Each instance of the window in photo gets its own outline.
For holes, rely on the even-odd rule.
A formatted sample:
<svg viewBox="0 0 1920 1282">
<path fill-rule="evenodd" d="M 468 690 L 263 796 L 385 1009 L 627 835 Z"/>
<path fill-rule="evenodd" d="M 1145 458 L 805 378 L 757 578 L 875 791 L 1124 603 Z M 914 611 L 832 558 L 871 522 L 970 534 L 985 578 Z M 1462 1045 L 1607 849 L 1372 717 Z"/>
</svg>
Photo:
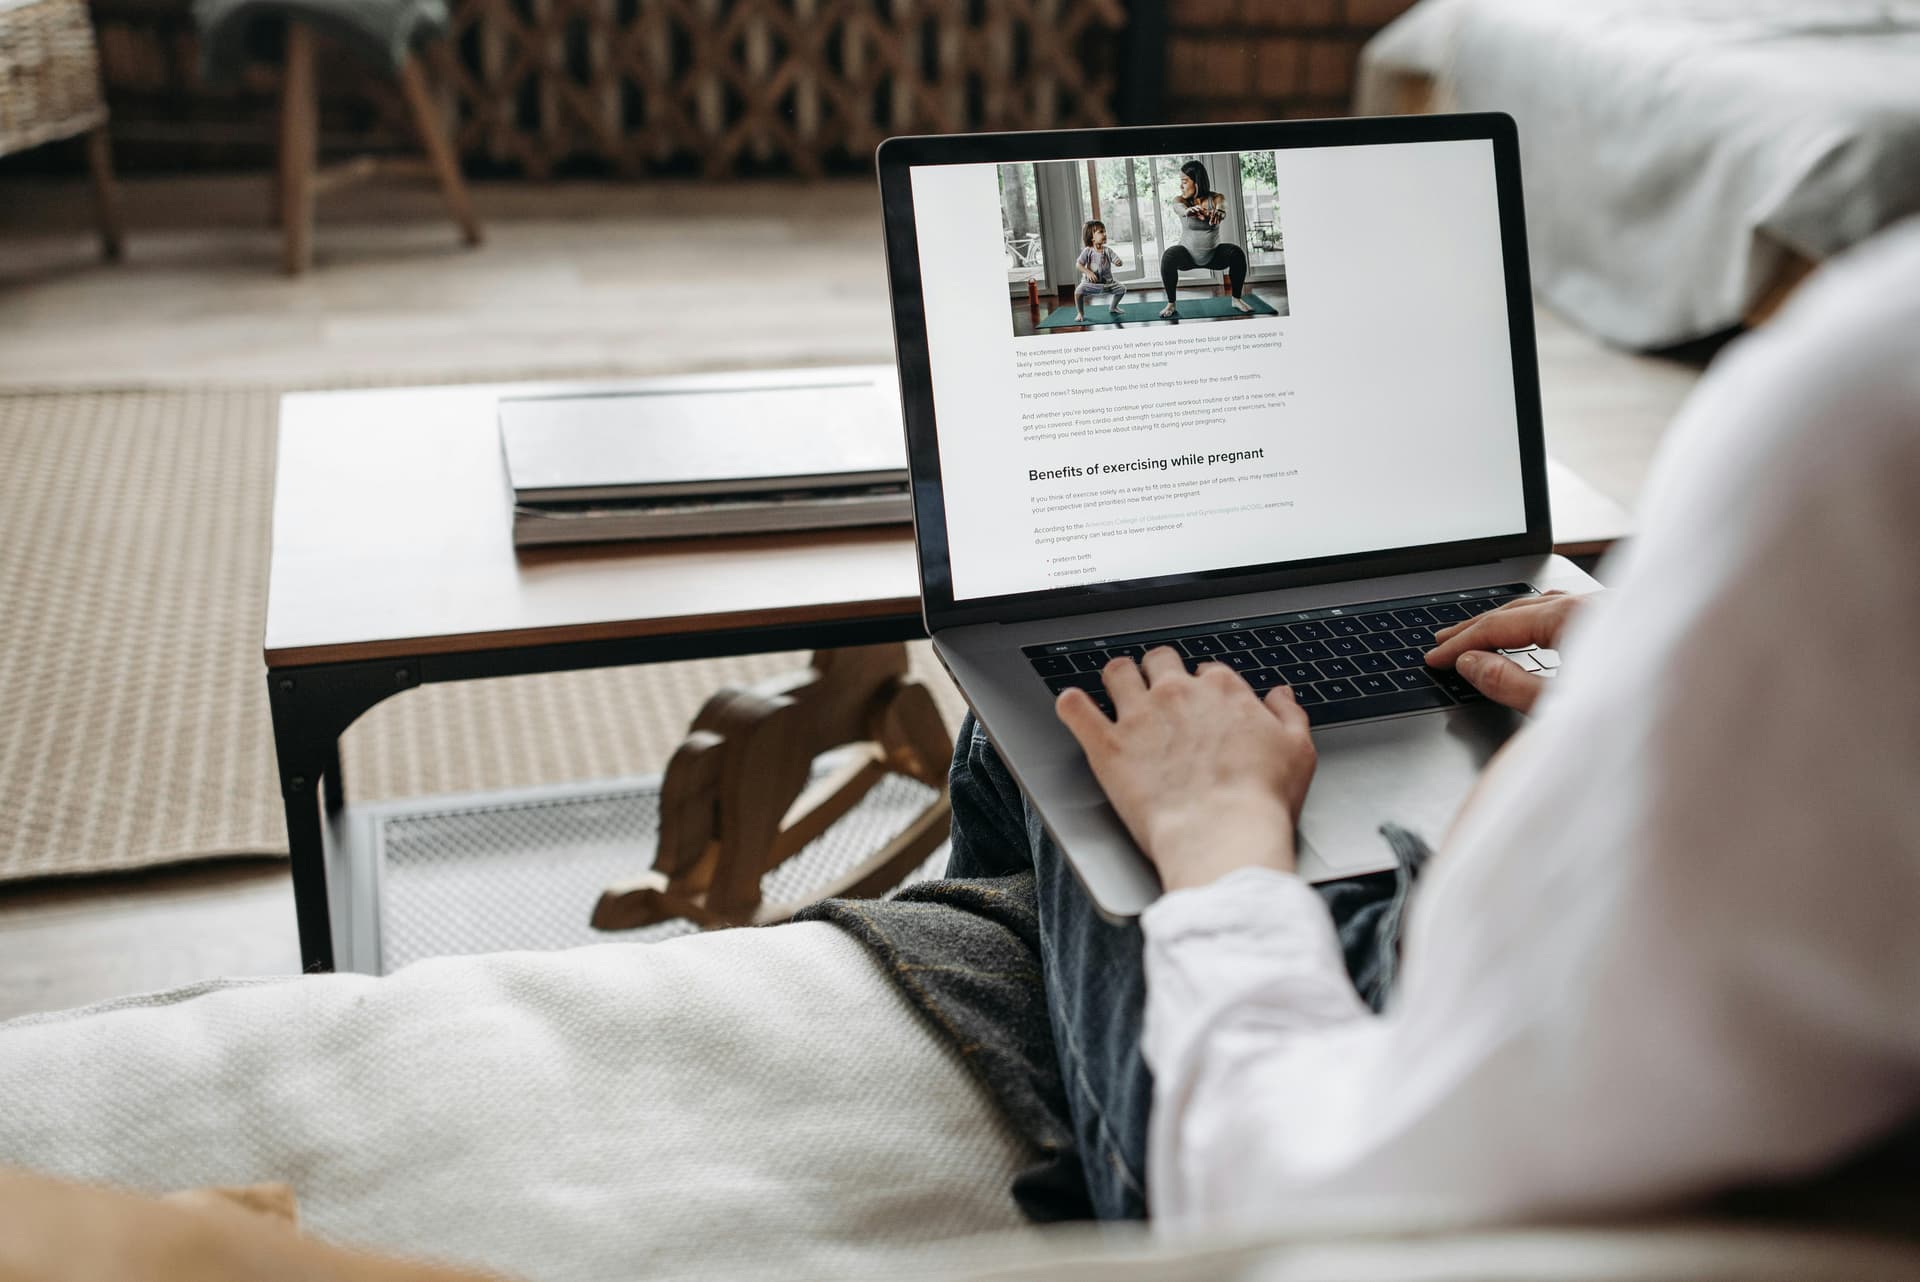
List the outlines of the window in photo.
<svg viewBox="0 0 1920 1282">
<path fill-rule="evenodd" d="M 1035 165 L 999 165 L 999 181 L 1003 228 L 1009 284 L 1024 289 L 1026 281 L 1044 281 L 1046 277 L 1044 249 L 1036 189 Z"/>
</svg>

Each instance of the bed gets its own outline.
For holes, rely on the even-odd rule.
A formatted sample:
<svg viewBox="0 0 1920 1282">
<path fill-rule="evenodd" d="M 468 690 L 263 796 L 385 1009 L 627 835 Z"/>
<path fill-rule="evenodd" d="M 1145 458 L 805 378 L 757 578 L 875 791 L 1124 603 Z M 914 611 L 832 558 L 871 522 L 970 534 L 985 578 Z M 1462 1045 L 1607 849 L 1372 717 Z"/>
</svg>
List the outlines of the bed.
<svg viewBox="0 0 1920 1282">
<path fill-rule="evenodd" d="M 346 974 L 216 982 L 0 1024 L 0 1165 L 149 1193 L 209 1185 L 291 1184 L 303 1231 L 320 1240 L 548 1282 L 927 1277 L 1100 1282 L 1110 1279 L 1263 1279 L 1272 1282 L 1479 1282 L 1492 1277 L 1558 1282 L 1788 1282 L 1814 1276 L 1920 1280 L 1920 1246 L 1870 1231 L 1667 1219 L 1491 1232 L 1404 1232 L 1343 1239 L 1280 1221 L 1253 1238 L 1156 1244 L 1135 1233 L 1038 1232 L 1023 1225 L 1010 1196 L 1010 1178 L 1033 1158 L 957 1053 L 903 998 L 860 944 L 824 922 L 577 949 L 429 959 L 382 978 Z M 9 1272 L 10 1250 L 38 1229 L 0 1196 L 0 1275 L 72 1282 L 65 1272 Z M 1894 1223 L 1909 1223 L 1911 1200 L 1902 1196 Z"/>
<path fill-rule="evenodd" d="M 1435 110 L 1504 110 L 1519 121 L 1535 286 L 1544 301 L 1588 330 L 1629 348 L 1662 348 L 1764 320 L 1814 266 L 1920 208 L 1920 1 L 1902 0 L 1423 0 L 1372 40 L 1363 53 L 1356 109 L 1372 114 Z"/>
</svg>

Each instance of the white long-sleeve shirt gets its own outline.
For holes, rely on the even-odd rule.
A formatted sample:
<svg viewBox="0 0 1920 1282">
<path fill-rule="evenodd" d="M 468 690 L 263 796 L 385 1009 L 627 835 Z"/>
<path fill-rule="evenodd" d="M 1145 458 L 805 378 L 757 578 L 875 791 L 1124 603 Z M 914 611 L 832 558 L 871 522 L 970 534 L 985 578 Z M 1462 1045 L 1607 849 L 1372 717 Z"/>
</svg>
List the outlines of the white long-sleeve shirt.
<svg viewBox="0 0 1920 1282">
<path fill-rule="evenodd" d="M 1826 269 L 1775 324 L 1724 355 L 1677 422 L 1654 470 L 1639 537 L 1564 642 L 1565 666 L 1523 737 L 1497 765 L 1424 876 L 1408 922 L 1397 993 L 1376 1018 L 1352 994 L 1325 907 L 1299 878 L 1253 869 L 1162 898 L 1143 917 L 1149 991 L 1143 1049 L 1156 1078 L 1148 1177 L 1150 1209 L 1161 1227 L 1493 1221 L 1625 1207 L 1819 1167 L 1920 1109 L 1920 222 L 1911 222 Z"/>
</svg>

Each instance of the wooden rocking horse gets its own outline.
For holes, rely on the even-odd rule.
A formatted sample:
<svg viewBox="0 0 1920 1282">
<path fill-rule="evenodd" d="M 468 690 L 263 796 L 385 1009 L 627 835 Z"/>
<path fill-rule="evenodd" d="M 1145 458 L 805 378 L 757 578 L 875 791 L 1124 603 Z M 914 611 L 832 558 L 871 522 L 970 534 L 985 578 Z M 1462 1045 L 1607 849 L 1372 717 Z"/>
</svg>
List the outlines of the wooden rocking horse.
<svg viewBox="0 0 1920 1282">
<path fill-rule="evenodd" d="M 623 930 L 683 917 L 705 928 L 783 921 L 817 898 L 875 896 L 895 886 L 945 839 L 951 818 L 945 776 L 952 740 L 928 688 L 910 675 L 906 647 L 894 644 L 814 652 L 807 669 L 740 689 L 726 688 L 708 699 L 664 773 L 657 855 L 649 872 L 603 890 L 590 920 L 600 930 Z M 761 880 L 766 873 L 804 848 L 850 810 L 890 772 L 914 778 L 937 790 L 937 797 L 890 842 L 804 902 L 762 903 Z M 816 756 L 852 744 L 851 762 L 810 787 L 808 780 Z"/>
</svg>

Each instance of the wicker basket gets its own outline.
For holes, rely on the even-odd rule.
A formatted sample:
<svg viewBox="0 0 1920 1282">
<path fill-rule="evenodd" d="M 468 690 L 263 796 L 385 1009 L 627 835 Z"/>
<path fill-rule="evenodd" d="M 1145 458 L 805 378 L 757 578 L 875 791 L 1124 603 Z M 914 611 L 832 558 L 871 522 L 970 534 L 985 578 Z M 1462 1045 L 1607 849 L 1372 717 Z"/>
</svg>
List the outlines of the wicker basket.
<svg viewBox="0 0 1920 1282">
<path fill-rule="evenodd" d="M 102 94 L 93 32 L 84 0 L 0 0 L 0 156 L 82 133 L 104 124 L 108 115 Z"/>
</svg>

